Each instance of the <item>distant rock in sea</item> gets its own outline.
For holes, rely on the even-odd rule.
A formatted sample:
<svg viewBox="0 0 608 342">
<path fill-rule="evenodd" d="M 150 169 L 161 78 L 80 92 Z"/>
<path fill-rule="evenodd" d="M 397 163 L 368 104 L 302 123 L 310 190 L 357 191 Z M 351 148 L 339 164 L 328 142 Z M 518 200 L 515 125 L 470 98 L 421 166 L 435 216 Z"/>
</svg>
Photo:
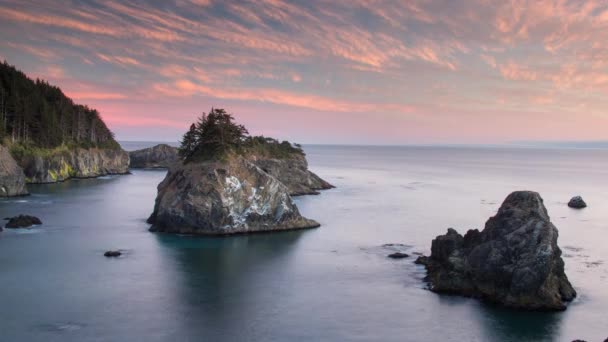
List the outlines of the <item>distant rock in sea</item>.
<svg viewBox="0 0 608 342">
<path fill-rule="evenodd" d="M 567 303 L 577 296 L 564 271 L 564 263 L 557 243 L 558 230 L 551 222 L 541 197 L 537 192 L 520 191 L 509 194 L 496 215 L 488 220 L 483 231 L 469 230 L 464 237 L 452 229 L 448 229 L 448 233 L 433 240 L 430 257 L 418 257 L 417 263 L 425 265 L 431 290 L 440 293 L 447 293 L 480 298 L 514 308 L 530 310 L 565 310 Z"/>
<path fill-rule="evenodd" d="M 118 250 L 109 250 L 111 251 L 106 251 L 104 254 L 105 257 L 118 257 L 122 255 L 122 252 Z"/>
<path fill-rule="evenodd" d="M 22 168 L 17 163 L 12 156 L 9 151 L 5 146 L 0 145 L 0 197 L 9 197 L 20 196 L 29 194 L 26 188 L 26 182 L 25 175 Z"/>
<path fill-rule="evenodd" d="M 19 216 L 8 218 L 8 222 L 6 223 L 5 228 L 10 229 L 28 228 L 35 225 L 41 225 L 42 223 L 40 219 L 34 216 L 26 215 L 19 215 Z"/>
<path fill-rule="evenodd" d="M 394 252 L 396 253 L 389 254 L 388 257 L 394 259 L 399 259 L 408 258 L 409 256 L 408 254 L 401 252 Z"/>
<path fill-rule="evenodd" d="M 319 227 L 319 223 L 301 216 L 298 209 L 291 199 L 288 188 L 279 181 L 240 155 L 228 155 L 219 160 L 195 161 L 184 164 L 180 163 L 169 169 L 167 176 L 158 187 L 158 193 L 154 211 L 149 220 L 152 225 L 150 231 L 206 235 L 221 235 L 309 228 Z"/>
<path fill-rule="evenodd" d="M 160 144 L 152 147 L 129 152 L 130 162 L 130 168 L 168 168 L 179 161 L 178 150 L 177 148 L 166 144 Z"/>
<path fill-rule="evenodd" d="M 587 205 L 586 203 L 581 196 L 575 196 L 568 202 L 568 206 L 571 208 L 578 209 L 582 209 L 587 207 Z"/>
</svg>

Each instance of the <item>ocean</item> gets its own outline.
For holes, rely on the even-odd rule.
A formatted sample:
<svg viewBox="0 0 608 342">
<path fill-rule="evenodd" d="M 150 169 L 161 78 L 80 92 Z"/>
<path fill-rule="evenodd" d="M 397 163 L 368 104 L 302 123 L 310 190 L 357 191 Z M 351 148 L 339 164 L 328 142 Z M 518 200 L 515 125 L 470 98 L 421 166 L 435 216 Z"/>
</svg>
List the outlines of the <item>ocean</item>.
<svg viewBox="0 0 608 342">
<path fill-rule="evenodd" d="M 318 195 L 295 198 L 302 214 L 323 224 L 317 229 L 246 236 L 204 238 L 150 233 L 145 219 L 152 213 L 157 186 L 166 173 L 161 170 L 134 170 L 132 175 L 70 181 L 58 184 L 29 186 L 32 196 L 0 200 L 0 215 L 34 214 L 45 224 L 31 230 L 0 232 L 0 341 L 434 341 L 602 341 L 608 337 L 608 168 L 608 149 L 413 146 L 405 147 L 335 146 L 305 145 L 311 170 L 338 187 Z M 545 313 L 508 310 L 473 299 L 435 294 L 426 289 L 424 268 L 413 263 L 415 257 L 398 260 L 386 258 L 393 250 L 429 254 L 432 239 L 452 227 L 463 233 L 472 228 L 481 228 L 509 193 L 516 190 L 538 190 L 560 235 L 558 242 L 564 254 L 566 272 L 580 296 L 563 312 Z M 565 205 L 573 195 L 581 195 L 590 206 L 583 210 L 572 210 Z M 104 250 L 125 249 L 125 256 L 115 259 L 103 258 Z M 127 150 L 151 146 L 152 142 L 124 143 Z M 400 243 L 403 247 L 382 247 L 389 243 Z"/>
</svg>

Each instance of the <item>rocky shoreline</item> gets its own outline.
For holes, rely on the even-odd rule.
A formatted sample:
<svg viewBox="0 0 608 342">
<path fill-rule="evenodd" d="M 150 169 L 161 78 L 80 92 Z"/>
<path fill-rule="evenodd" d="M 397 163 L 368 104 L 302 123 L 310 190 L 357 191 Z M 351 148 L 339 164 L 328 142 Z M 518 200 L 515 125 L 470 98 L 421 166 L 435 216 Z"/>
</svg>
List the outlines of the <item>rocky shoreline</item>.
<svg viewBox="0 0 608 342">
<path fill-rule="evenodd" d="M 26 177 L 21 167 L 17 163 L 10 153 L 7 147 L 0 145 L 0 197 L 7 197 L 24 196 L 29 194 L 26 187 Z"/>
<path fill-rule="evenodd" d="M 129 171 L 129 157 L 128 153 L 121 149 L 105 149 L 93 148 L 89 149 L 79 148 L 75 149 L 50 153 L 47 155 L 30 155 L 17 158 L 17 162 L 23 169 L 27 184 L 34 184 L 53 183 L 65 181 L 72 178 L 93 178 L 107 175 L 120 174 L 127 174 Z"/>
</svg>

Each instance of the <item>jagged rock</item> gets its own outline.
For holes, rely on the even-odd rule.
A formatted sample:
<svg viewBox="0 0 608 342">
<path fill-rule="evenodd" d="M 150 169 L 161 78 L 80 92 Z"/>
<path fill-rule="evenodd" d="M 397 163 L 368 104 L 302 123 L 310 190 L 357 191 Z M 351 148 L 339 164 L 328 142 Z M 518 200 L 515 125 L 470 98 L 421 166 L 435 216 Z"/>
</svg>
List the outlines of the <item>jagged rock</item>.
<svg viewBox="0 0 608 342">
<path fill-rule="evenodd" d="M 282 159 L 266 158 L 262 158 L 253 156 L 248 159 L 267 173 L 271 175 L 288 187 L 291 196 L 308 195 L 314 195 L 319 194 L 318 190 L 325 190 L 334 188 L 334 186 L 325 181 L 308 169 L 308 164 L 304 155 L 294 155 L 289 158 Z"/>
<path fill-rule="evenodd" d="M 160 144 L 153 147 L 129 152 L 130 162 L 130 168 L 168 168 L 179 160 L 178 149 L 166 144 Z"/>
<path fill-rule="evenodd" d="M 8 222 L 6 223 L 5 228 L 12 229 L 24 228 L 28 228 L 34 225 L 41 225 L 42 223 L 40 219 L 36 217 L 27 215 L 19 215 L 19 216 L 8 218 Z"/>
<path fill-rule="evenodd" d="M 509 194 L 496 215 L 488 220 L 483 231 L 470 230 L 464 237 L 451 228 L 446 235 L 438 236 L 432 243 L 431 257 L 419 257 L 416 263 L 425 265 L 431 290 L 442 293 L 448 293 L 482 298 L 509 307 L 532 310 L 562 310 L 566 308 L 566 303 L 574 299 L 576 294 L 564 271 L 564 263 L 561 257 L 561 251 L 557 244 L 558 230 L 551 222 L 539 193 L 527 191 L 520 191 Z"/>
<path fill-rule="evenodd" d="M 100 149 L 94 148 L 90 149 L 76 148 L 77 149 L 53 152 L 47 155 L 28 155 L 17 158 L 17 161 L 24 171 L 27 183 L 51 183 L 64 181 L 71 178 L 91 178 L 113 174 L 126 174 L 129 170 L 129 157 L 128 153 L 121 149 Z"/>
<path fill-rule="evenodd" d="M 568 206 L 571 208 L 579 209 L 586 208 L 587 206 L 587 205 L 581 196 L 575 196 L 569 201 Z"/>
<path fill-rule="evenodd" d="M 314 228 L 320 226 L 317 222 L 302 217 L 289 195 L 287 187 L 241 156 L 228 156 L 222 161 L 191 162 L 186 164 L 179 163 L 170 168 L 166 177 L 158 187 L 155 209 L 148 222 L 152 224 L 151 231 L 207 235 L 220 235 L 308 228 Z"/>
<path fill-rule="evenodd" d="M 105 257 L 118 257 L 122 255 L 122 252 L 121 252 L 117 250 L 109 250 L 111 251 L 106 251 L 104 254 Z"/>
<path fill-rule="evenodd" d="M 8 197 L 28 195 L 28 192 L 26 188 L 26 182 L 24 172 L 11 155 L 7 147 L 0 145 L 0 197 Z"/>
<path fill-rule="evenodd" d="M 389 254 L 388 257 L 394 259 L 399 259 L 408 258 L 409 256 L 408 254 L 400 252 L 394 252 L 396 253 Z"/>
</svg>

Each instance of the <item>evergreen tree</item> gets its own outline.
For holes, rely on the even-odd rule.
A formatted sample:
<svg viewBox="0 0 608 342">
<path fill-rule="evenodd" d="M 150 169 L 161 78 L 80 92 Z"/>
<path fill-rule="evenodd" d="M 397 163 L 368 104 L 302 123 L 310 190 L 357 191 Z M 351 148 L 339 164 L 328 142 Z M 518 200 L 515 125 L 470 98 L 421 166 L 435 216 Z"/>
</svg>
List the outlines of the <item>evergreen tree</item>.
<svg viewBox="0 0 608 342">
<path fill-rule="evenodd" d="M 178 148 L 179 156 L 183 159 L 187 159 L 192 156 L 197 146 L 197 126 L 193 123 L 190 127 L 188 131 L 184 134 L 180 144 L 179 150 Z"/>
</svg>

